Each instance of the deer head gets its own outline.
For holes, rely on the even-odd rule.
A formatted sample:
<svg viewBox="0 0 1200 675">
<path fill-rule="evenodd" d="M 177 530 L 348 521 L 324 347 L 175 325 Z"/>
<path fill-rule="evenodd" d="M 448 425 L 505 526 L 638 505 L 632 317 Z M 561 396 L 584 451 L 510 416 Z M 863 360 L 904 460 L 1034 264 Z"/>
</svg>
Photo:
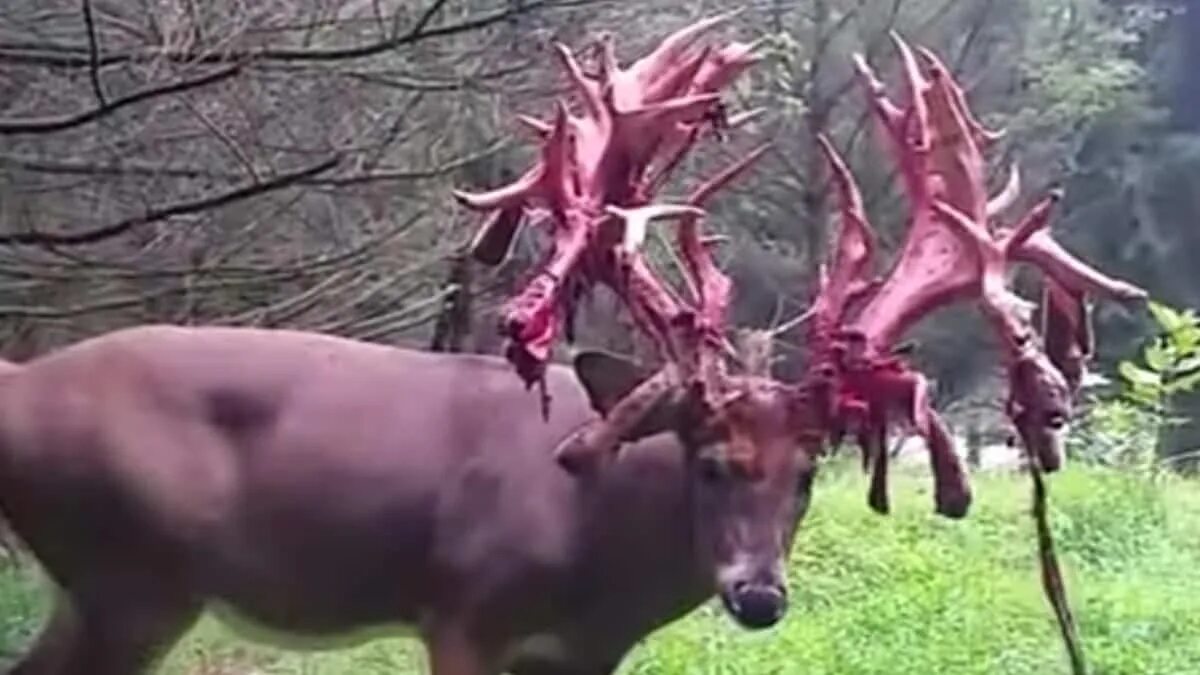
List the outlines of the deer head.
<svg viewBox="0 0 1200 675">
<path fill-rule="evenodd" d="M 481 196 L 458 193 L 462 203 L 491 213 L 475 243 L 478 259 L 497 263 L 522 220 L 536 213 L 552 236 L 552 252 L 530 284 L 509 304 L 502 329 L 512 341 L 508 356 L 528 383 L 537 379 L 578 295 L 599 282 L 616 291 L 665 364 L 653 373 L 611 353 L 585 352 L 575 357 L 575 369 L 599 417 L 563 442 L 555 454 L 569 471 L 586 474 L 614 456 L 623 443 L 661 432 L 674 432 L 684 447 L 698 553 L 713 562 L 713 578 L 732 613 L 746 626 L 761 627 L 774 623 L 784 612 L 783 556 L 803 506 L 814 462 L 796 450 L 794 409 L 786 386 L 767 377 L 764 368 L 738 358 L 724 331 L 732 285 L 713 260 L 715 241 L 700 232 L 704 204 L 724 186 L 746 170 L 766 149 L 761 147 L 699 186 L 680 204 L 651 203 L 679 162 L 709 130 L 725 131 L 755 114 L 726 117 L 718 93 L 756 60 L 751 45 L 702 46 L 699 39 L 727 16 L 702 20 L 668 37 L 648 55 L 625 67 L 618 65 L 611 40 L 601 41 L 594 74 L 587 74 L 570 51 L 560 46 L 557 50 L 579 102 L 577 113 L 561 102 L 552 121 L 524 120 L 542 139 L 541 159 L 519 181 Z M 673 289 L 661 280 L 640 252 L 649 222 L 662 217 L 676 220 L 676 244 L 683 263 L 683 289 Z"/>
</svg>

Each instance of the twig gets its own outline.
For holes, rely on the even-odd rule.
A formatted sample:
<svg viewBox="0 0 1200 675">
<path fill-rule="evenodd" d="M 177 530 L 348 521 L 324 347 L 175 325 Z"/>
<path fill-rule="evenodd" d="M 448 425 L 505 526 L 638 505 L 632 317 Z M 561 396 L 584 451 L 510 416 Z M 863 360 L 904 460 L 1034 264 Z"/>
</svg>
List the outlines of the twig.
<svg viewBox="0 0 1200 675">
<path fill-rule="evenodd" d="M 0 135 L 50 133 L 82 125 L 113 113 L 122 108 L 149 99 L 194 89 L 231 78 L 239 73 L 242 68 L 241 63 L 217 70 L 197 78 L 182 80 L 165 85 L 148 88 L 113 100 L 83 112 L 61 116 L 21 119 L 0 119 Z"/>
<path fill-rule="evenodd" d="M 335 156 L 315 165 L 295 171 L 281 174 L 265 182 L 249 184 L 233 190 L 202 199 L 177 203 L 152 209 L 143 214 L 108 225 L 78 233 L 71 234 L 34 231 L 0 235 L 0 245 L 72 246 L 93 243 L 122 234 L 134 228 L 171 217 L 204 211 L 289 186 L 303 179 L 332 169 L 339 161 L 341 157 Z"/>
<path fill-rule="evenodd" d="M 100 106 L 108 105 L 102 86 L 99 73 L 100 67 L 98 38 L 94 21 L 91 0 L 83 0 L 83 15 L 87 32 L 90 63 L 89 70 L 92 86 Z"/>
<path fill-rule="evenodd" d="M 437 317 L 429 350 L 437 352 L 461 352 L 464 342 L 471 330 L 472 281 L 471 276 L 471 258 L 465 246 L 454 252 L 449 259 L 449 271 L 446 287 L 456 289 L 446 296 Z"/>
<path fill-rule="evenodd" d="M 1053 537 L 1048 523 L 1047 510 L 1047 491 L 1037 458 L 1027 451 L 1029 470 L 1033 484 L 1033 503 L 1032 514 L 1035 522 L 1044 591 L 1055 613 L 1063 641 L 1070 660 L 1072 675 L 1087 675 L 1086 663 L 1083 650 L 1065 587 L 1055 549 Z"/>
<path fill-rule="evenodd" d="M 408 32 L 409 35 L 421 35 L 425 30 L 429 24 L 445 5 L 448 0 L 435 0 L 422 14 L 412 28 Z"/>
</svg>

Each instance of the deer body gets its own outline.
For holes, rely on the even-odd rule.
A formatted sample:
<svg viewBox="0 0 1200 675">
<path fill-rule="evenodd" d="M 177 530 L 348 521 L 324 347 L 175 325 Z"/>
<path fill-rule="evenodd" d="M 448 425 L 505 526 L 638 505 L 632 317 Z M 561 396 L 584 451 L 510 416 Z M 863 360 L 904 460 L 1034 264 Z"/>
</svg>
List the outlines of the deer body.
<svg viewBox="0 0 1200 675">
<path fill-rule="evenodd" d="M 546 382 L 553 401 L 548 422 L 504 361 L 492 357 L 423 353 L 292 331 L 155 326 L 120 331 L 84 342 L 0 374 L 0 502 L 8 519 L 64 592 L 51 624 L 17 673 L 133 673 L 176 639 L 206 603 L 214 602 L 267 629 L 312 639 L 398 622 L 418 628 L 429 646 L 435 675 L 489 675 L 509 666 L 520 675 L 609 673 L 636 639 L 702 602 L 715 588 L 702 553 L 691 541 L 681 445 L 670 435 L 656 435 L 630 447 L 626 460 L 592 476 L 574 478 L 554 462 L 554 444 L 595 415 L 569 368 L 551 367 Z"/>
</svg>

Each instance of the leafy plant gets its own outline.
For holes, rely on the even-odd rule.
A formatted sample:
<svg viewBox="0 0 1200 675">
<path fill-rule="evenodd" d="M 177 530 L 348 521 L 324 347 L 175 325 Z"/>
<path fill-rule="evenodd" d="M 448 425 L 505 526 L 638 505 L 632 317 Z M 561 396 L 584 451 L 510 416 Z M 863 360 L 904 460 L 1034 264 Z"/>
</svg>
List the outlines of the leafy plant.
<svg viewBox="0 0 1200 675">
<path fill-rule="evenodd" d="M 1137 358 L 1120 361 L 1117 370 L 1119 377 L 1115 394 L 1094 397 L 1083 426 L 1074 443 L 1076 455 L 1102 463 L 1153 470 L 1159 467 L 1160 445 L 1166 430 L 1187 420 L 1174 414 L 1176 397 L 1195 391 L 1200 385 L 1200 317 L 1191 309 L 1180 310 L 1152 301 L 1148 306 L 1159 333 L 1142 348 Z"/>
</svg>

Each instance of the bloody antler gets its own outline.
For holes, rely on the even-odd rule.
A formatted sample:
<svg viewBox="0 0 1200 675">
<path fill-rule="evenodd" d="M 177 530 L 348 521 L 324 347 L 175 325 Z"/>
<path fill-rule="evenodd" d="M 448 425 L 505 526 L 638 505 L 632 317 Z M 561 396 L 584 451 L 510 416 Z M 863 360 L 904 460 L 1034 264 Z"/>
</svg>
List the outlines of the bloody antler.
<svg viewBox="0 0 1200 675">
<path fill-rule="evenodd" d="M 1055 470 L 1062 462 L 1057 434 L 1067 419 L 1092 346 L 1084 300 L 1088 292 L 1129 299 L 1146 297 L 1140 288 L 1109 278 L 1075 258 L 1053 240 L 1046 230 L 1058 192 L 1051 192 L 1010 228 L 989 221 L 1014 202 L 1020 189 L 1015 167 L 1003 192 L 989 201 L 986 190 L 983 151 L 1001 135 L 986 129 L 971 115 L 964 95 L 939 59 L 926 49 L 914 51 L 893 34 L 901 59 L 907 99 L 902 107 L 888 98 L 883 85 L 861 56 L 855 63 L 874 114 L 900 169 L 912 216 L 898 258 L 883 281 L 868 278 L 873 241 L 853 178 L 830 144 L 820 139 L 839 195 L 843 222 L 829 271 L 822 275 L 807 336 L 814 359 L 812 375 L 830 394 L 824 405 L 831 435 L 855 428 L 866 455 L 875 459 L 869 503 L 878 510 L 887 512 L 885 441 L 889 424 L 898 413 L 926 439 L 935 476 L 935 498 L 939 512 L 953 517 L 965 514 L 971 499 L 965 473 L 944 424 L 930 406 L 927 381 L 892 352 L 898 339 L 918 320 L 953 302 L 973 298 L 999 336 L 1010 378 L 1008 413 L 1026 447 L 1045 470 Z M 1009 290 L 1006 275 L 1013 262 L 1030 262 L 1045 274 L 1043 341 L 1031 327 L 1027 303 Z"/>
<path fill-rule="evenodd" d="M 727 394 L 725 383 L 725 358 L 732 349 L 724 336 L 725 324 L 732 288 L 730 280 L 717 266 L 712 255 L 713 240 L 701 236 L 697 212 L 681 216 L 676 241 L 683 264 L 684 281 L 689 298 L 671 306 L 666 331 L 675 357 L 616 404 L 603 419 L 596 420 L 566 440 L 556 451 L 556 457 L 566 466 L 576 468 L 615 453 L 623 442 L 633 435 L 649 409 L 685 385 L 684 391 L 697 396 L 697 401 L 709 411 L 720 410 Z M 700 186 L 689 196 L 686 205 L 698 209 L 717 191 L 747 170 L 768 148 L 764 144 Z M 634 262 L 643 273 L 634 279 L 654 279 L 644 260 L 637 258 Z M 731 457 L 732 461 L 752 462 L 754 457 L 744 456 Z"/>
<path fill-rule="evenodd" d="M 499 263 L 525 217 L 542 209 L 548 214 L 542 221 L 552 235 L 552 250 L 539 272 L 503 310 L 502 331 L 511 339 L 508 355 L 527 384 L 539 379 L 563 324 L 570 319 L 576 298 L 598 281 L 610 286 L 624 299 L 637 323 L 668 357 L 677 358 L 678 340 L 672 333 L 684 310 L 673 294 L 659 282 L 639 252 L 649 223 L 657 219 L 697 219 L 702 198 L 685 205 L 651 204 L 652 196 L 706 128 L 728 126 L 718 93 L 756 60 L 750 45 L 735 43 L 719 48 L 695 47 L 701 36 L 729 16 L 725 15 L 704 19 L 669 36 L 653 52 L 624 69 L 617 64 L 611 38 L 600 41 L 596 75 L 587 74 L 567 46 L 555 46 L 578 101 L 578 115 L 560 101 L 551 122 L 525 117 L 520 120 L 541 138 L 541 154 L 534 166 L 513 183 L 485 193 L 455 192 L 460 202 L 472 209 L 491 212 L 475 240 L 475 258 L 490 265 Z"/>
</svg>

